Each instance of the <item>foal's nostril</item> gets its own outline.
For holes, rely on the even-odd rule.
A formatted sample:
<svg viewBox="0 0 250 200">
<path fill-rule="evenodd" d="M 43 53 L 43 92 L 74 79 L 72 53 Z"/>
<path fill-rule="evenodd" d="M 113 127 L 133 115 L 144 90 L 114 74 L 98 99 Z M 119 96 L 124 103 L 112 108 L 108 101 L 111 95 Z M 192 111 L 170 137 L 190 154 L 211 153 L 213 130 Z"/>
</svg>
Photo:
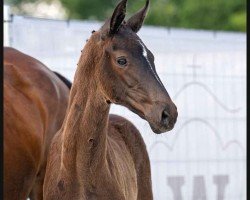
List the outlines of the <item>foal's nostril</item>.
<svg viewBox="0 0 250 200">
<path fill-rule="evenodd" d="M 162 115 L 162 122 L 164 125 L 168 125 L 169 121 L 169 113 L 165 110 L 163 110 Z"/>
</svg>

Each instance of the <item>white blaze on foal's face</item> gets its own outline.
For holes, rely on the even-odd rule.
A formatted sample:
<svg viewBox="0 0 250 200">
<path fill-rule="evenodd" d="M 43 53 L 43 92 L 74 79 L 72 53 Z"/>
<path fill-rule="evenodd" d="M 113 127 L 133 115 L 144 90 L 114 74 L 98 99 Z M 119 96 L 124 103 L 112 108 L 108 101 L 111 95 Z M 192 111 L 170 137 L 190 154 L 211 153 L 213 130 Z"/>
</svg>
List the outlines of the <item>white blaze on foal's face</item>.
<svg viewBox="0 0 250 200">
<path fill-rule="evenodd" d="M 148 64 L 154 75 L 154 76 L 156 79 L 160 84 L 161 85 L 164 87 L 158 76 L 155 72 L 151 64 L 148 59 L 147 51 L 145 46 L 139 39 L 138 41 L 142 47 L 143 51 L 143 53 L 142 51 L 143 55 L 145 58 Z"/>
</svg>

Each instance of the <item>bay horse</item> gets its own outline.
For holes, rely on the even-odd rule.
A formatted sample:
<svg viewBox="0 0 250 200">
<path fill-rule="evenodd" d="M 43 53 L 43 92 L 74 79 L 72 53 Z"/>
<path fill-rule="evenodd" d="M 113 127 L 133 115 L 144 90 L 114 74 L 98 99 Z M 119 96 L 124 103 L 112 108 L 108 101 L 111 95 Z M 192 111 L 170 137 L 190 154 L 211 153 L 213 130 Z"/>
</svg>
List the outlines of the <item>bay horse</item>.
<svg viewBox="0 0 250 200">
<path fill-rule="evenodd" d="M 5 47 L 4 50 L 4 200 L 23 200 L 29 198 L 33 200 L 43 199 L 43 183 L 47 158 L 48 148 L 51 142 L 52 138 L 61 126 L 65 116 L 69 95 L 70 81 L 61 78 L 36 59 L 25 54 L 13 48 Z"/>
<path fill-rule="evenodd" d="M 147 13 L 149 2 L 139 11 L 125 22 L 126 0 L 122 0 L 115 9 L 112 15 L 98 31 L 93 31 L 81 54 L 70 93 L 69 102 L 65 119 L 62 126 L 53 139 L 50 147 L 44 183 L 44 200 L 67 200 L 71 199 L 78 200 L 94 199 L 107 200 L 153 200 L 149 155 L 142 137 L 136 127 L 128 120 L 117 115 L 108 115 L 112 103 L 124 106 L 148 121 L 153 131 L 158 134 L 172 130 L 177 119 L 177 109 L 156 72 L 154 62 L 154 56 L 137 35 Z"/>
</svg>

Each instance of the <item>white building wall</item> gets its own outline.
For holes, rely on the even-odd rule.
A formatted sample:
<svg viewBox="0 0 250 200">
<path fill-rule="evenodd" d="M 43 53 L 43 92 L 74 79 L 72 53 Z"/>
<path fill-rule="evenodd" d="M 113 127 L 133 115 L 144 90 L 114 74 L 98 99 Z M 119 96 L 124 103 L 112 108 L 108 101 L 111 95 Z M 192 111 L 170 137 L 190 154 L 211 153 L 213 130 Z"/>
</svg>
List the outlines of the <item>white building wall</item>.
<svg viewBox="0 0 250 200">
<path fill-rule="evenodd" d="M 5 5 L 4 6 L 4 31 L 3 36 L 4 46 L 8 46 L 10 45 L 9 42 L 9 25 L 10 17 L 9 6 Z"/>
<path fill-rule="evenodd" d="M 175 128 L 170 132 L 160 135 L 155 135 L 151 130 L 147 122 L 125 108 L 120 106 L 112 106 L 111 112 L 124 116 L 133 122 L 140 131 L 146 143 L 151 162 L 153 187 L 155 200 L 192 200 L 199 199 L 216 200 L 246 200 L 246 194 L 246 33 L 241 33 L 204 31 L 180 29 L 168 29 L 156 27 L 144 26 L 138 34 L 155 56 L 156 69 L 164 85 L 178 108 L 179 116 Z M 20 16 L 14 16 L 11 26 L 11 35 L 12 39 L 9 45 L 40 60 L 50 68 L 57 71 L 72 80 L 81 51 L 92 30 L 96 30 L 100 27 L 101 23 L 86 21 L 60 21 L 37 19 Z"/>
</svg>

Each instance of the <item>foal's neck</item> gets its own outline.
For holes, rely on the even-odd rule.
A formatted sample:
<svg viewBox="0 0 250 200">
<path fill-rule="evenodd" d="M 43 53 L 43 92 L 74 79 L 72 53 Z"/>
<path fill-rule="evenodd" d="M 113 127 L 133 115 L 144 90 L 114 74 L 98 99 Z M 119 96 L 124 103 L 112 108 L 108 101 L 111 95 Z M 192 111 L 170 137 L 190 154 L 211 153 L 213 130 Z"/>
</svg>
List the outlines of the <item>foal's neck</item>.
<svg viewBox="0 0 250 200">
<path fill-rule="evenodd" d="M 62 159 L 61 167 L 68 168 L 74 168 L 77 174 L 82 173 L 85 169 L 91 169 L 94 173 L 96 168 L 104 163 L 106 154 L 106 140 L 108 124 L 108 116 L 110 107 L 106 102 L 104 96 L 98 86 L 97 80 L 95 78 L 95 69 L 98 64 L 101 55 L 98 55 L 97 52 L 102 52 L 95 48 L 93 51 L 87 47 L 85 47 L 84 52 L 81 56 L 72 86 L 67 113 L 62 129 L 63 133 L 62 144 Z M 88 171 L 85 175 L 89 175 Z"/>
</svg>

